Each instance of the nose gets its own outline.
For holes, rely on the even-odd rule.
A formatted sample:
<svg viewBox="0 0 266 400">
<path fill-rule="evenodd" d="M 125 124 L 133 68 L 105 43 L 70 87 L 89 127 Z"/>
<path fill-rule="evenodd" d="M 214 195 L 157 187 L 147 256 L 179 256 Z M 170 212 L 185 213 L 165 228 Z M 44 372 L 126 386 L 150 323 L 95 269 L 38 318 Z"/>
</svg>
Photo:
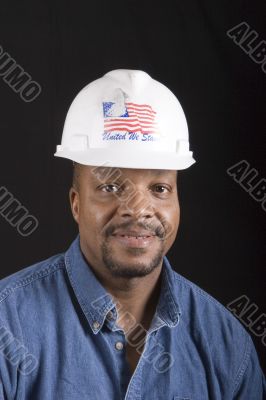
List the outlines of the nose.
<svg viewBox="0 0 266 400">
<path fill-rule="evenodd" d="M 144 193 L 146 191 L 136 190 L 126 199 L 119 199 L 119 206 L 117 212 L 120 217 L 124 217 L 147 218 L 151 218 L 154 216 L 155 212 L 154 208 L 151 202 L 151 197 L 150 199 L 149 193 Z"/>
</svg>

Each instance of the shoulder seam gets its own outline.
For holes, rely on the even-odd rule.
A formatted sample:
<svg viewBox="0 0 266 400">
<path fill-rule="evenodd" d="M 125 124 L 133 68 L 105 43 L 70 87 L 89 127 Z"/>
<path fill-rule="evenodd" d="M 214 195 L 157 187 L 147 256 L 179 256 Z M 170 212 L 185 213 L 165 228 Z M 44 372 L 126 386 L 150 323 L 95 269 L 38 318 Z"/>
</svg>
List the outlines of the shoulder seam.
<svg viewBox="0 0 266 400">
<path fill-rule="evenodd" d="M 25 278 L 23 278 L 19 280 L 12 285 L 7 287 L 1 292 L 0 293 L 0 303 L 3 301 L 17 289 L 23 287 L 24 287 L 37 280 L 47 276 L 55 272 L 60 269 L 64 269 L 65 267 L 64 259 L 63 258 L 59 260 L 54 264 L 51 264 L 51 265 L 37 272 L 33 272 L 32 274 Z"/>
<path fill-rule="evenodd" d="M 251 339 L 250 335 L 247 334 L 247 338 L 246 343 L 244 356 L 236 375 L 236 377 L 234 380 L 235 384 L 234 385 L 233 394 L 235 394 L 240 382 L 240 380 L 243 376 L 247 368 L 250 357 L 251 351 Z"/>
</svg>

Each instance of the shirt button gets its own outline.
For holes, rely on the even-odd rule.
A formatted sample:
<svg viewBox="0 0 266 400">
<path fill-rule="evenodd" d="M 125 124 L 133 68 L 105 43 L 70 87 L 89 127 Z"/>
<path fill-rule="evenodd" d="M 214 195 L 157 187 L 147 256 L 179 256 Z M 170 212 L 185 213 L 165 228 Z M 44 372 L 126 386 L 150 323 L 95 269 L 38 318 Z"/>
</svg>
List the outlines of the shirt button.
<svg viewBox="0 0 266 400">
<path fill-rule="evenodd" d="M 117 341 L 119 342 L 116 342 L 115 347 L 117 350 L 122 350 L 124 346 L 122 342 L 121 341 Z"/>
<path fill-rule="evenodd" d="M 108 320 L 114 319 L 113 318 L 113 312 L 111 311 L 109 311 L 106 316 Z"/>
<path fill-rule="evenodd" d="M 93 327 L 94 329 L 98 329 L 100 325 L 98 321 L 94 321 L 93 323 Z"/>
</svg>

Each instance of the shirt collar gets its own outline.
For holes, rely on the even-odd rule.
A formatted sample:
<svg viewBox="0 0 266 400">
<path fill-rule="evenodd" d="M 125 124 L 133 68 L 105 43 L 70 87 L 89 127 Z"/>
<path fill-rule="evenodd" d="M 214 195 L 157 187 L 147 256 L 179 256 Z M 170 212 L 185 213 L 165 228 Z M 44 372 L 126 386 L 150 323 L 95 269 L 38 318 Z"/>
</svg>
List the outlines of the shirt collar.
<svg viewBox="0 0 266 400">
<path fill-rule="evenodd" d="M 68 276 L 72 287 L 79 303 L 87 319 L 92 330 L 96 334 L 103 326 L 106 318 L 108 323 L 113 326 L 117 317 L 117 310 L 111 296 L 98 280 L 92 269 L 86 260 L 80 248 L 80 236 L 79 233 L 65 254 L 65 263 Z M 166 325 L 170 327 L 176 326 L 179 320 L 179 316 L 181 313 L 176 293 L 174 271 L 165 255 L 163 261 L 162 274 L 161 291 L 155 314 L 157 318 L 152 321 L 159 325 Z M 114 318 L 110 321 L 107 314 L 113 309 Z M 158 324 L 159 321 L 163 322 Z"/>
</svg>

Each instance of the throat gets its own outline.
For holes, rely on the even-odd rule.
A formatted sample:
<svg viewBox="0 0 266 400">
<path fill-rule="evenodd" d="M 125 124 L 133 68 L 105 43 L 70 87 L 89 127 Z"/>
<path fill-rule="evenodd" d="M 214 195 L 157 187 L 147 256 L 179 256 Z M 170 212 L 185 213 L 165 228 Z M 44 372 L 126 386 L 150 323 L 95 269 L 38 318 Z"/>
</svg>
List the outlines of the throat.
<svg viewBox="0 0 266 400">
<path fill-rule="evenodd" d="M 127 336 L 126 339 L 127 339 L 126 346 L 126 355 L 127 361 L 129 365 L 132 376 L 133 375 L 143 351 L 147 334 L 148 327 L 147 326 L 145 327 L 141 325 L 136 325 L 136 328 L 133 328 Z"/>
<path fill-rule="evenodd" d="M 146 335 L 146 333 L 144 339 L 141 338 L 141 344 L 137 346 L 133 346 L 128 343 L 126 345 L 126 356 L 128 364 L 129 364 L 131 375 L 135 374 L 134 373 L 140 358 L 143 351 L 144 345 L 143 340 L 145 339 Z M 137 342 L 140 342 L 139 338 L 138 340 L 137 338 Z"/>
</svg>

